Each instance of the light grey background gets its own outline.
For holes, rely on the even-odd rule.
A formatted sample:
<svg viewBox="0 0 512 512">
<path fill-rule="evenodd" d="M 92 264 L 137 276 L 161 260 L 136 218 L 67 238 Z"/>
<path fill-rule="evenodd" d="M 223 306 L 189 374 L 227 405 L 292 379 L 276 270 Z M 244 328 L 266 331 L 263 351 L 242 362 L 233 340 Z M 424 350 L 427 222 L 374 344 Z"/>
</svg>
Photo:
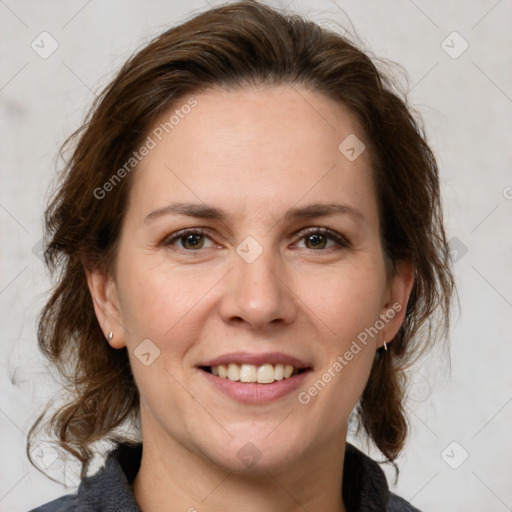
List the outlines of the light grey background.
<svg viewBox="0 0 512 512">
<path fill-rule="evenodd" d="M 289 7 L 331 27 L 348 26 L 348 15 L 367 50 L 402 64 L 409 75 L 410 101 L 424 117 L 428 136 L 440 164 L 448 234 L 460 258 L 455 267 L 462 311 L 451 332 L 452 370 L 449 376 L 447 361 L 437 352 L 412 370 L 414 385 L 409 403 L 412 431 L 404 456 L 399 459 L 401 475 L 395 491 L 424 511 L 512 511 L 512 335 L 512 274 L 511 270 L 512 160 L 511 147 L 512 121 L 512 4 L 510 0 L 431 2 L 417 0 L 369 1 L 296 1 Z M 47 189 L 54 173 L 56 151 L 66 136 L 79 125 L 86 108 L 124 60 L 150 37 L 215 2 L 91 0 L 56 1 L 0 0 L 0 130 L 0 225 L 1 233 L 0 256 L 1 351 L 0 358 L 0 511 L 23 511 L 71 491 L 48 480 L 30 465 L 25 455 L 25 435 L 35 416 L 56 389 L 36 350 L 35 320 L 50 282 L 34 247 L 41 238 L 41 218 Z M 42 48 L 40 33 L 46 31 L 59 43 L 56 51 L 44 60 L 30 47 L 33 40 Z M 54 461 L 50 473 L 60 479 L 59 461 Z M 76 481 L 75 467 L 69 464 L 68 482 Z M 44 52 L 49 50 L 51 41 L 46 39 Z M 458 56 L 467 41 L 469 48 Z"/>
</svg>

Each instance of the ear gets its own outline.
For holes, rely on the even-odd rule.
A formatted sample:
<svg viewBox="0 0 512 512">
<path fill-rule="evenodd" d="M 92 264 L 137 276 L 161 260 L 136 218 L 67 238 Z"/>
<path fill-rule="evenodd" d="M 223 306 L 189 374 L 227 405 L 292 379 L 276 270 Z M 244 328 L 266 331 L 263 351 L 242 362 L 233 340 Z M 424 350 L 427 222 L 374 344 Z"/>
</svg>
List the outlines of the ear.
<svg viewBox="0 0 512 512">
<path fill-rule="evenodd" d="M 386 323 L 384 328 L 381 333 L 381 347 L 385 340 L 387 344 L 395 337 L 404 321 L 408 302 L 414 283 L 414 267 L 411 261 L 399 261 L 396 265 L 396 270 L 394 275 L 390 278 L 384 306 L 382 312 L 381 317 Z"/>
<path fill-rule="evenodd" d="M 112 276 L 97 269 L 90 270 L 84 264 L 88 285 L 92 298 L 96 316 L 106 338 L 108 342 L 112 347 L 117 349 L 122 348 L 126 345 L 124 335 L 124 329 L 122 328 L 120 311 L 117 290 L 115 283 Z M 108 339 L 111 332 L 113 333 L 112 339 Z"/>
</svg>

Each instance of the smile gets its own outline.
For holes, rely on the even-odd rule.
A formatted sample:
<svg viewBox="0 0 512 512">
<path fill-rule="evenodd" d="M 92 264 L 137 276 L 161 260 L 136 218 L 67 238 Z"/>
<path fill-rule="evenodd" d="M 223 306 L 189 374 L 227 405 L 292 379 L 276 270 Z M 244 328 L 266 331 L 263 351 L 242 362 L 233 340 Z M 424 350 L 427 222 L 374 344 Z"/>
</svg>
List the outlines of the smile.
<svg viewBox="0 0 512 512">
<path fill-rule="evenodd" d="M 281 380 L 274 379 L 270 382 L 260 383 L 259 381 L 245 382 L 238 380 L 232 380 L 228 377 L 222 377 L 219 375 L 215 375 L 205 367 L 201 367 L 200 372 L 206 379 L 212 387 L 212 389 L 219 391 L 224 395 L 240 403 L 251 405 L 263 405 L 283 398 L 291 394 L 296 394 L 299 388 L 303 386 L 305 381 L 311 372 L 311 368 L 297 370 L 292 368 L 292 374 L 288 377 L 283 376 Z M 270 381 L 270 376 L 266 379 Z"/>
<path fill-rule="evenodd" d="M 265 363 L 258 366 L 251 364 L 243 364 L 231 363 L 227 365 L 219 365 L 201 368 L 212 374 L 221 378 L 236 382 L 249 383 L 270 384 L 274 382 L 290 378 L 306 370 L 297 368 L 289 364 L 275 364 Z"/>
<path fill-rule="evenodd" d="M 232 352 L 201 362 L 197 367 L 200 373 L 212 387 L 212 389 L 219 391 L 224 395 L 241 403 L 248 404 L 260 405 L 277 400 L 293 393 L 304 383 L 313 369 L 312 363 L 283 352 L 250 353 L 246 352 Z"/>
</svg>

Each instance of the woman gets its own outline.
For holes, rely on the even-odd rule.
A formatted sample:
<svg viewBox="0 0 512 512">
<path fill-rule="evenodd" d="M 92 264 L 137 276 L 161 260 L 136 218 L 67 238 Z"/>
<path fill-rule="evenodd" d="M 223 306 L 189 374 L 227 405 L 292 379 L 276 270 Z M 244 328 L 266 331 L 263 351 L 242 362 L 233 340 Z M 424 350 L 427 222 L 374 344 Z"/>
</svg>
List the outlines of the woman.
<svg viewBox="0 0 512 512">
<path fill-rule="evenodd" d="M 47 213 L 47 261 L 53 270 L 60 269 L 57 285 L 40 318 L 39 346 L 69 380 L 72 395 L 46 424 L 51 435 L 82 464 L 82 482 L 76 495 L 68 495 L 35 510 L 75 510 L 193 511 L 242 510 L 408 511 L 417 509 L 391 492 L 378 464 L 346 441 L 349 419 L 354 411 L 360 428 L 392 464 L 404 447 L 407 434 L 405 409 L 406 368 L 447 329 L 453 283 L 441 213 L 437 163 L 408 107 L 367 56 L 341 36 L 296 16 L 287 16 L 257 2 L 242 2 L 212 9 L 163 34 L 129 60 L 96 103 L 86 123 L 71 139 L 77 143 Z M 103 469 L 86 479 L 95 441 L 115 442 Z M 40 416 L 30 432 L 27 452 L 30 458 L 31 439 L 43 420 Z"/>
</svg>

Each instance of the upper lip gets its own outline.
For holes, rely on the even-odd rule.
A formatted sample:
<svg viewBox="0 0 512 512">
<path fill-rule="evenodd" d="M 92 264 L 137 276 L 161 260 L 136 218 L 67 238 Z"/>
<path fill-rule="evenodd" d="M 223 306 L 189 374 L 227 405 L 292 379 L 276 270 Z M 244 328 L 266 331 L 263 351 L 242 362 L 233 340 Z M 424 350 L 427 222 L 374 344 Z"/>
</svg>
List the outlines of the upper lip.
<svg viewBox="0 0 512 512">
<path fill-rule="evenodd" d="M 300 359 L 281 352 L 272 352 L 259 354 L 244 352 L 234 352 L 216 357 L 201 364 L 198 366 L 206 366 L 210 367 L 222 365 L 227 365 L 231 363 L 240 364 L 249 364 L 257 366 L 260 366 L 267 363 L 272 365 L 281 364 L 285 365 L 287 364 L 299 369 L 310 368 L 311 365 Z"/>
</svg>

